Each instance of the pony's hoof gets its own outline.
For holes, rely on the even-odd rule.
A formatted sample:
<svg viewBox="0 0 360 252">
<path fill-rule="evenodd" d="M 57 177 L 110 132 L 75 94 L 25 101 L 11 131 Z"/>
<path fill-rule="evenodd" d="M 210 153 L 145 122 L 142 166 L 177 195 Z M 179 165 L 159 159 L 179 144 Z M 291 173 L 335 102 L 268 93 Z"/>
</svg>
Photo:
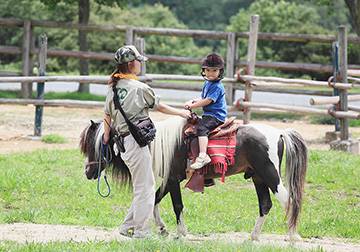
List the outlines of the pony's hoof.
<svg viewBox="0 0 360 252">
<path fill-rule="evenodd" d="M 174 238 L 174 240 L 182 240 L 184 238 L 181 236 L 175 235 Z"/>
<path fill-rule="evenodd" d="M 304 239 L 298 234 L 294 235 L 291 235 L 290 238 L 291 243 L 294 244 L 300 242 L 302 242 Z"/>
<path fill-rule="evenodd" d="M 158 232 L 158 234 L 159 236 L 164 238 L 169 236 L 169 233 L 165 227 L 162 227 Z"/>
<path fill-rule="evenodd" d="M 260 237 L 258 236 L 252 235 L 247 237 L 247 241 L 258 241 L 256 242 L 260 241 Z"/>
</svg>

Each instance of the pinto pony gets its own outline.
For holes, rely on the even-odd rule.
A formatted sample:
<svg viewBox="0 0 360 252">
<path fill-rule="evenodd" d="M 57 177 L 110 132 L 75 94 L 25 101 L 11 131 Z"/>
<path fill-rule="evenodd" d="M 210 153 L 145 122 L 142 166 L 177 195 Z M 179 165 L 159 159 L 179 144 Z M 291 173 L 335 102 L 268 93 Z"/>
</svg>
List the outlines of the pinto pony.
<svg viewBox="0 0 360 252">
<path fill-rule="evenodd" d="M 307 146 L 302 136 L 295 131 L 290 129 L 280 130 L 264 124 L 241 125 L 236 132 L 235 163 L 228 166 L 225 176 L 229 176 L 245 172 L 245 178 L 252 178 L 259 201 L 259 216 L 251 233 L 250 237 L 254 240 L 259 240 L 260 234 L 267 216 L 272 206 L 269 188 L 280 203 L 286 214 L 288 222 L 288 227 L 291 241 L 302 240 L 297 231 L 297 224 L 300 213 L 304 189 L 305 176 L 308 162 L 308 153 Z M 150 146 L 153 157 L 153 165 L 154 175 L 158 174 L 162 179 L 162 183 L 156 193 L 154 212 L 155 225 L 162 234 L 167 234 L 166 226 L 159 213 L 159 204 L 164 196 L 170 193 L 178 227 L 176 237 L 186 236 L 186 229 L 183 218 L 183 206 L 180 187 L 180 182 L 186 179 L 187 157 L 187 150 L 182 138 L 182 130 L 187 121 L 179 117 L 173 117 L 164 121 L 156 123 L 157 133 L 156 137 Z M 82 131 L 80 143 L 81 151 L 86 155 L 85 172 L 88 179 L 96 179 L 98 175 L 101 138 L 104 131 L 103 122 L 92 122 Z M 112 147 L 108 149 L 113 157 L 110 163 L 112 174 L 123 183 L 129 183 L 131 179 L 130 172 L 118 154 L 116 157 Z M 286 148 L 286 189 L 282 182 L 280 169 L 285 146 Z M 215 173 L 211 170 L 205 175 L 205 179 L 217 178 L 221 177 L 222 173 Z M 110 134 L 110 140 L 115 133 L 113 127 Z M 106 164 L 102 160 L 101 169 L 105 168 Z M 109 145 L 114 146 L 111 139 Z"/>
</svg>

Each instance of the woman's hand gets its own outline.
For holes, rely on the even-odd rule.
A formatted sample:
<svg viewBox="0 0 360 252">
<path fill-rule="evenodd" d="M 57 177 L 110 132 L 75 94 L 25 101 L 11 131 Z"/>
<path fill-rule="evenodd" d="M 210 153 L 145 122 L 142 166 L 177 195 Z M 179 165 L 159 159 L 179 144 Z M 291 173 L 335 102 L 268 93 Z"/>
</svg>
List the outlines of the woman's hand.
<svg viewBox="0 0 360 252">
<path fill-rule="evenodd" d="M 109 140 L 110 136 L 110 132 L 111 118 L 110 116 L 105 114 L 104 119 L 104 130 L 103 141 L 103 145 L 107 145 L 106 144 Z"/>
<path fill-rule="evenodd" d="M 108 143 L 109 139 L 109 135 L 108 134 L 104 134 L 103 139 L 103 144 L 104 146 Z"/>
<path fill-rule="evenodd" d="M 180 114 L 179 115 L 184 118 L 187 119 L 189 119 L 191 117 L 191 113 L 190 110 L 180 110 Z"/>
</svg>

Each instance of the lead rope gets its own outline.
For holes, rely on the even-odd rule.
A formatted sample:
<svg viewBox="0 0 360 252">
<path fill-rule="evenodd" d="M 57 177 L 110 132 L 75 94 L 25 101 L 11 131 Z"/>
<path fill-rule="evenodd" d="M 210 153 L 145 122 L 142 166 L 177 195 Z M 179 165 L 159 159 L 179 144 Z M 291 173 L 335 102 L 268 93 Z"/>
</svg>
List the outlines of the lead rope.
<svg viewBox="0 0 360 252">
<path fill-rule="evenodd" d="M 101 153 L 99 156 L 99 164 L 98 175 L 97 188 L 99 195 L 103 197 L 104 198 L 109 196 L 111 191 L 106 175 L 107 173 L 106 167 L 105 170 L 104 179 L 107 185 L 108 189 L 108 194 L 106 195 L 101 194 L 99 186 L 100 182 L 101 174 L 101 168 L 102 160 L 103 158 L 106 163 L 110 163 L 112 160 L 112 154 L 110 149 L 110 157 L 108 160 L 105 156 L 105 150 L 110 147 L 108 146 L 109 140 L 106 144 L 104 148 L 103 143 L 103 141 L 104 133 L 101 138 L 101 144 L 100 149 L 101 147 Z"/>
</svg>

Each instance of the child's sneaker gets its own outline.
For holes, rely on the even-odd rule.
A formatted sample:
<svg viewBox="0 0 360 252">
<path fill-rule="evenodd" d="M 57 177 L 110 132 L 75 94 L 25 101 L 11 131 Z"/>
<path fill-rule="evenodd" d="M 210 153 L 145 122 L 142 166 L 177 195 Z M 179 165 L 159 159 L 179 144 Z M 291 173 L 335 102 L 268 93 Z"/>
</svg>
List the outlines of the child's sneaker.
<svg viewBox="0 0 360 252">
<path fill-rule="evenodd" d="M 195 170 L 198 169 L 199 169 L 211 162 L 211 159 L 207 154 L 205 158 L 201 158 L 200 156 L 197 157 L 195 162 L 189 166 L 191 167 L 190 168 Z"/>
</svg>

